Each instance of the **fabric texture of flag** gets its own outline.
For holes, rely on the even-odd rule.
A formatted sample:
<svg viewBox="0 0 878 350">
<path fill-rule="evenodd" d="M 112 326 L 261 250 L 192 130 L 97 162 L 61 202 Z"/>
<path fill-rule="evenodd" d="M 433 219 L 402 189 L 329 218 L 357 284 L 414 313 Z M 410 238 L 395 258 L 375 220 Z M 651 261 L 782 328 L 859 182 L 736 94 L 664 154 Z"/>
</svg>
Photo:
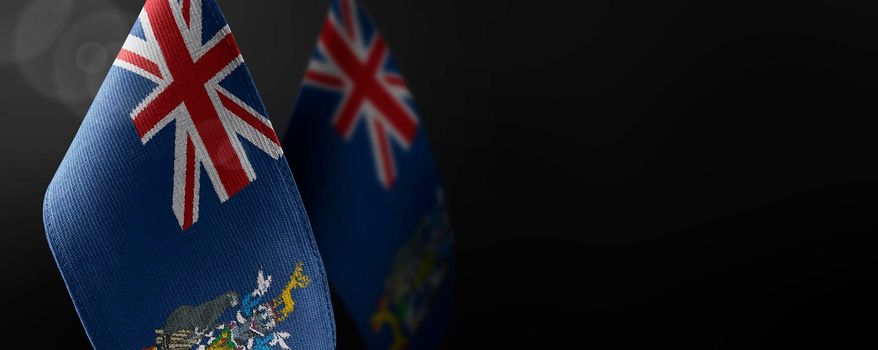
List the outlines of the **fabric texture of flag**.
<svg viewBox="0 0 878 350">
<path fill-rule="evenodd" d="M 334 0 L 323 26 L 285 139 L 285 148 L 302 192 L 328 272 L 331 284 L 350 314 L 370 349 L 430 349 L 441 342 L 451 314 L 453 260 L 452 256 L 453 236 L 444 207 L 444 197 L 433 155 L 410 92 L 384 41 L 358 2 L 351 0 Z"/>
<path fill-rule="evenodd" d="M 147 0 L 45 196 L 44 217 L 48 241 L 90 340 L 97 349 L 334 349 L 335 329 L 326 276 L 311 229 L 287 162 L 231 31 L 214 0 Z"/>
</svg>

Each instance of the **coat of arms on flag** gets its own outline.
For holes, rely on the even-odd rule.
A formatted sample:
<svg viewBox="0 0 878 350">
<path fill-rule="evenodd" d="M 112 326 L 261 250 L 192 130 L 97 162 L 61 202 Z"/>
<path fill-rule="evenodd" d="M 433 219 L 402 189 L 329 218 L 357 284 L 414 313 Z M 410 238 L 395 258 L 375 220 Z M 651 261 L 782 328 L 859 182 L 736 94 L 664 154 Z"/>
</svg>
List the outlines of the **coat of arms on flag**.
<svg viewBox="0 0 878 350">
<path fill-rule="evenodd" d="M 444 197 L 433 155 L 410 91 L 384 40 L 356 0 L 333 0 L 305 75 L 305 81 L 290 124 L 284 146 L 299 184 L 331 282 L 343 307 L 347 308 L 369 349 L 422 349 L 434 347 L 440 342 L 450 317 L 453 267 L 452 250 L 454 238 L 444 206 Z"/>
<path fill-rule="evenodd" d="M 274 348 L 288 350 L 290 346 L 286 342 L 292 335 L 288 332 L 276 330 L 290 315 L 295 309 L 296 304 L 292 294 L 294 290 L 308 287 L 311 278 L 303 273 L 303 263 L 299 261 L 284 288 L 273 298 L 266 298 L 272 286 L 272 276 L 266 276 L 261 270 L 258 274 L 255 289 L 242 297 L 234 291 L 227 292 L 207 302 L 196 306 L 188 305 L 180 306 L 171 313 L 163 326 L 155 331 L 156 337 L 155 345 L 144 349 L 151 350 L 188 349 L 196 348 L 200 350 L 243 349 L 269 350 Z M 220 319 L 228 310 L 238 308 L 232 319 L 224 322 Z"/>
<path fill-rule="evenodd" d="M 103 349 L 157 349 L 334 349 L 335 328 L 325 270 L 289 167 L 250 74 L 227 23 L 214 0 L 147 0 L 45 196 L 44 219 L 49 244 L 93 347 Z"/>
</svg>

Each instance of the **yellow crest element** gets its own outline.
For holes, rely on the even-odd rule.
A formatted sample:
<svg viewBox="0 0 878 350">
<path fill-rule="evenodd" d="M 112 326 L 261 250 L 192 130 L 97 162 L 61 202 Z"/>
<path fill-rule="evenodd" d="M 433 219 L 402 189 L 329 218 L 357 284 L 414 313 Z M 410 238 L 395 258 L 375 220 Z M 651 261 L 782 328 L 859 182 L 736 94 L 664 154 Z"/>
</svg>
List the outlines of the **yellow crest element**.
<svg viewBox="0 0 878 350">
<path fill-rule="evenodd" d="M 292 291 L 297 288 L 306 288 L 310 283 L 311 278 L 303 273 L 303 262 L 297 262 L 294 272 L 290 275 L 290 280 L 282 291 L 277 297 L 273 299 L 272 305 L 278 315 L 278 322 L 285 320 L 294 310 L 295 306 L 295 302 L 292 296 Z"/>
<path fill-rule="evenodd" d="M 450 268 L 451 250 L 454 238 L 442 204 L 441 189 L 437 194 L 437 204 L 432 211 L 425 215 L 406 243 L 399 247 L 393 259 L 392 266 L 385 280 L 385 291 L 379 298 L 377 308 L 370 319 L 373 334 L 385 333 L 381 337 L 391 335 L 388 350 L 401 350 L 407 347 L 410 339 L 416 337 L 419 326 L 428 315 L 433 302 L 437 299 L 446 276 Z M 387 329 L 389 334 L 381 331 Z"/>
<path fill-rule="evenodd" d="M 372 322 L 373 332 L 378 332 L 385 325 L 391 329 L 393 340 L 388 350 L 402 350 L 406 347 L 408 340 L 403 331 L 398 318 L 389 308 L 388 301 L 386 297 L 379 302 L 379 309 L 373 315 L 371 321 Z"/>
</svg>

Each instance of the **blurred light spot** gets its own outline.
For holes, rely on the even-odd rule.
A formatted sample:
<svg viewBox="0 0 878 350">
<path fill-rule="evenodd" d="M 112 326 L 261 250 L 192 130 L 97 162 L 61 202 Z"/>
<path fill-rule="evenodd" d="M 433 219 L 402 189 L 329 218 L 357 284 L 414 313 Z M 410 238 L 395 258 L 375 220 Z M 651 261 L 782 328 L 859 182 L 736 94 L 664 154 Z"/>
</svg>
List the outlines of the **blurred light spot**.
<svg viewBox="0 0 878 350">
<path fill-rule="evenodd" d="M 90 1 L 97 11 L 89 11 L 72 25 L 64 30 L 64 34 L 48 54 L 39 56 L 27 62 L 19 63 L 22 74 L 33 88 L 43 94 L 61 102 L 74 114 L 80 117 L 84 115 L 101 84 L 134 21 L 133 15 L 127 16 L 107 3 Z"/>
<path fill-rule="evenodd" d="M 91 75 L 100 73 L 109 63 L 110 55 L 104 46 L 95 42 L 86 42 L 77 49 L 75 60 L 77 67 L 85 73 Z"/>
<path fill-rule="evenodd" d="M 13 34 L 22 9 L 26 3 L 21 1 L 0 1 L 0 64 L 4 64 L 13 62 Z"/>
<path fill-rule="evenodd" d="M 129 18 L 116 10 L 107 10 L 84 18 L 71 28 L 63 38 L 56 51 L 53 64 L 54 70 L 54 84 L 58 95 L 71 111 L 78 115 L 83 116 L 100 87 L 116 55 L 122 47 L 122 42 L 134 22 L 134 18 Z"/>
<path fill-rule="evenodd" d="M 61 35 L 71 16 L 75 0 L 34 0 L 18 15 L 19 20 L 15 28 L 13 40 L 12 60 L 20 63 L 31 59 L 49 49 Z"/>
</svg>

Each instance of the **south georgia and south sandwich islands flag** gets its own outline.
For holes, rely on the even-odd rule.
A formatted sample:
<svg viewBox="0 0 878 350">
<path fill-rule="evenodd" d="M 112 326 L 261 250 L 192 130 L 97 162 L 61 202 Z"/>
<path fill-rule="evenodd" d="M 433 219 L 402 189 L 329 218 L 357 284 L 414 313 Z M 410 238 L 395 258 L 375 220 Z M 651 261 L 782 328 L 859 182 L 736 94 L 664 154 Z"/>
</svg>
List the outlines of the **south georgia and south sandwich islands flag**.
<svg viewBox="0 0 878 350">
<path fill-rule="evenodd" d="M 453 271 L 452 247 L 454 238 L 445 210 L 443 193 L 429 141 L 406 83 L 389 52 L 388 46 L 356 0 L 334 0 L 321 30 L 287 134 L 284 145 L 301 191 L 334 292 L 356 325 L 366 346 L 371 350 L 430 349 L 440 344 L 451 315 Z"/>
<path fill-rule="evenodd" d="M 214 0 L 147 0 L 47 191 L 44 206 L 44 220 L 49 244 L 92 345 L 98 349 L 334 349 L 335 327 L 326 276 L 309 223 L 279 141 L 228 26 Z"/>
</svg>

